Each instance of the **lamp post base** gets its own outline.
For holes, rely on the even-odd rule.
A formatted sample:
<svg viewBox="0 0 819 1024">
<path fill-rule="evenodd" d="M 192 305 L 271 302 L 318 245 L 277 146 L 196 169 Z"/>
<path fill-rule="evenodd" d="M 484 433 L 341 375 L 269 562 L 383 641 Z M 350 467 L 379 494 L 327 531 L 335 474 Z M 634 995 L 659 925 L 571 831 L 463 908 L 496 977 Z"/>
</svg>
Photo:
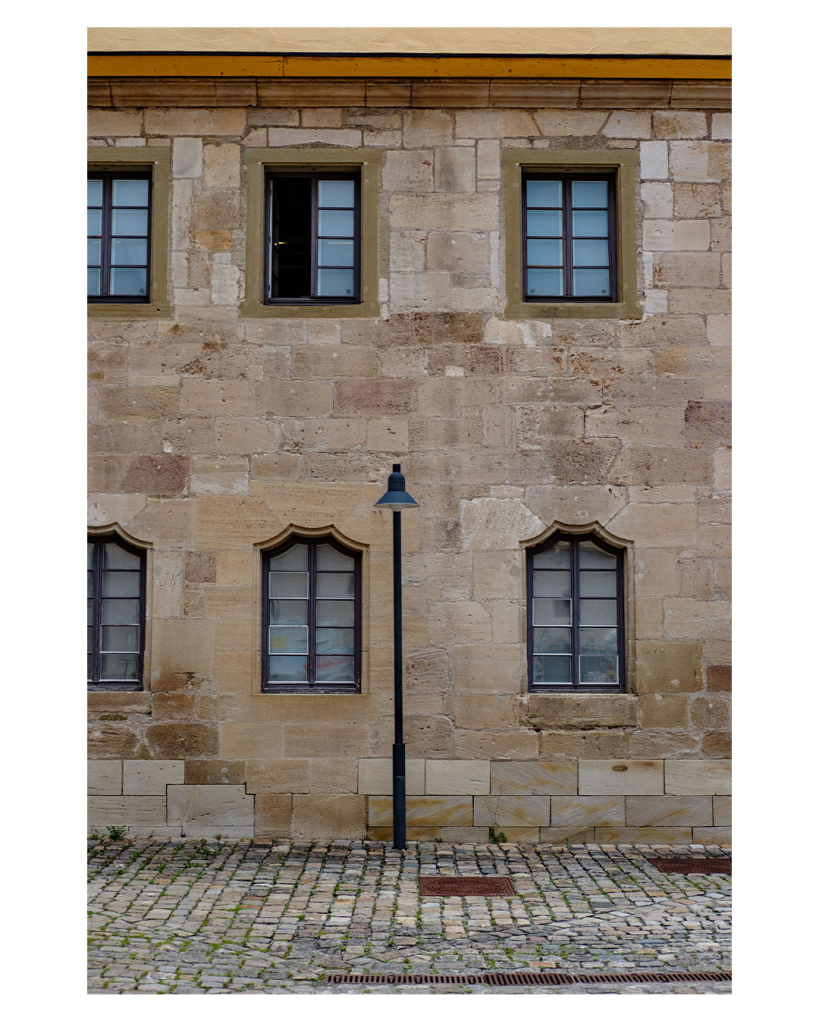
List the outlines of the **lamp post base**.
<svg viewBox="0 0 819 1024">
<path fill-rule="evenodd" d="M 406 850 L 406 780 L 405 757 L 405 745 L 395 743 L 393 749 L 393 848 L 399 850 Z"/>
</svg>

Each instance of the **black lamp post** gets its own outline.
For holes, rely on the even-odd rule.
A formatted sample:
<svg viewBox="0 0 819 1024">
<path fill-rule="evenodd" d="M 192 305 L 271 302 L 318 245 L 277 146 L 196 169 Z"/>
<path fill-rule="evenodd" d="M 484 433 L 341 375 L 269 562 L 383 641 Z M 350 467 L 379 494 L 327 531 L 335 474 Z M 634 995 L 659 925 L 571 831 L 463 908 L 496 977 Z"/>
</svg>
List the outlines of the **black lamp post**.
<svg viewBox="0 0 819 1024">
<path fill-rule="evenodd" d="M 401 569 L 401 510 L 417 508 L 419 504 L 405 491 L 405 479 L 400 470 L 400 464 L 393 464 L 393 470 L 388 479 L 388 490 L 376 504 L 376 508 L 387 508 L 393 511 L 393 576 L 394 598 L 394 710 L 395 732 L 393 751 L 393 848 L 401 850 L 406 849 L 406 782 L 405 749 L 403 738 L 403 655 L 402 632 Z"/>
</svg>

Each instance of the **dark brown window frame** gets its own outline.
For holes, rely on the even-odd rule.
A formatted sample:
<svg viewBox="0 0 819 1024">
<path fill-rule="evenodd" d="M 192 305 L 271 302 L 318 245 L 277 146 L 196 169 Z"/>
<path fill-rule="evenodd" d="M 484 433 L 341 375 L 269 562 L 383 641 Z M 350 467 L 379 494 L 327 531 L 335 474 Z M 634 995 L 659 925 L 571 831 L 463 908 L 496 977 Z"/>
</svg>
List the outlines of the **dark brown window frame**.
<svg viewBox="0 0 819 1024">
<path fill-rule="evenodd" d="M 261 688 L 263 693 L 329 693 L 361 693 L 362 642 L 362 553 L 347 547 L 331 535 L 308 537 L 295 534 L 282 544 L 262 552 L 262 626 L 261 649 Z M 269 678 L 269 642 L 270 608 L 269 585 L 270 560 L 299 544 L 307 546 L 309 582 L 308 593 L 308 683 L 270 683 Z M 354 680 L 350 682 L 316 682 L 315 677 L 316 611 L 316 554 L 318 545 L 328 544 L 344 555 L 354 559 Z"/>
<path fill-rule="evenodd" d="M 151 304 L 153 208 L 153 195 L 154 185 L 152 172 L 148 170 L 96 170 L 89 168 L 87 174 L 87 180 L 103 180 L 103 195 L 101 237 L 100 295 L 87 295 L 87 303 L 97 305 L 112 305 L 116 304 L 141 305 Z M 146 239 L 147 251 L 145 268 L 146 278 L 146 296 L 110 294 L 111 253 L 112 241 L 112 181 L 116 180 L 143 180 L 148 181 L 147 236 L 132 236 Z"/>
<path fill-rule="evenodd" d="M 88 534 L 87 542 L 94 545 L 94 584 L 92 598 L 92 678 L 86 681 L 88 690 L 110 690 L 139 691 L 143 690 L 146 616 L 146 570 L 147 560 L 145 551 L 128 543 L 115 533 L 109 534 Z M 128 553 L 139 557 L 140 562 L 139 623 L 139 648 L 136 681 L 100 680 L 100 663 L 102 640 L 102 605 L 103 555 L 104 545 L 111 542 L 115 543 Z"/>
<path fill-rule="evenodd" d="M 265 176 L 264 269 L 264 304 L 274 306 L 326 306 L 330 305 L 347 306 L 361 304 L 361 177 L 358 171 L 304 171 L 294 170 L 266 170 Z M 311 222 L 310 226 L 311 294 L 310 298 L 272 297 L 273 265 L 273 199 L 276 179 L 297 178 L 311 181 Z M 318 181 L 341 180 L 354 182 L 354 264 L 353 268 L 354 294 L 350 297 L 317 295 L 318 254 Z"/>
<path fill-rule="evenodd" d="M 521 226 L 523 301 L 531 303 L 557 302 L 564 303 L 618 303 L 617 247 L 617 185 L 616 174 L 606 171 L 597 172 L 591 171 L 554 172 L 535 170 L 523 170 L 521 177 L 523 191 L 522 200 L 522 222 Z M 609 260 L 606 268 L 587 268 L 592 269 L 607 269 L 610 283 L 610 296 L 573 295 L 573 249 L 572 244 L 575 239 L 572 229 L 572 189 L 567 186 L 571 181 L 602 180 L 607 181 L 608 247 Z M 527 231 L 528 209 L 526 198 L 526 186 L 528 181 L 560 181 L 562 185 L 563 255 L 563 293 L 559 295 L 528 294 Z"/>
<path fill-rule="evenodd" d="M 624 551 L 609 544 L 594 533 L 575 534 L 558 531 L 550 536 L 546 541 L 527 550 L 526 559 L 527 674 L 529 692 L 545 694 L 550 693 L 623 693 L 626 688 L 625 601 L 625 556 Z M 579 683 L 579 599 L 579 572 L 578 563 L 579 543 L 589 540 L 607 553 L 617 558 L 616 573 L 618 684 L 614 685 Z M 571 649 L 572 685 L 534 683 L 533 641 L 534 557 L 554 546 L 561 541 L 570 542 L 571 587 Z"/>
</svg>

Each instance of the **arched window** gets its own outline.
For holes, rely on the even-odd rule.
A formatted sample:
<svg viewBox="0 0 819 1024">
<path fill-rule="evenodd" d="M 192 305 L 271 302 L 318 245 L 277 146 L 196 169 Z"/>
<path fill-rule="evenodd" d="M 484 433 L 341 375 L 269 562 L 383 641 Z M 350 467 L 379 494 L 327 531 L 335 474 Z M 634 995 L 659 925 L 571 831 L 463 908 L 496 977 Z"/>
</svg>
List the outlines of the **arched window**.
<svg viewBox="0 0 819 1024">
<path fill-rule="evenodd" d="M 527 603 L 529 688 L 534 691 L 559 690 L 618 691 L 624 689 L 625 671 L 623 553 L 593 535 L 576 536 L 559 533 L 527 552 Z"/>
<path fill-rule="evenodd" d="M 88 537 L 88 656 L 88 685 L 106 688 L 141 689 L 144 640 L 145 601 L 145 552 L 131 546 L 115 535 Z"/>
<path fill-rule="evenodd" d="M 280 547 L 263 553 L 263 570 L 262 690 L 268 692 L 357 692 L 361 687 L 361 555 L 346 548 L 332 537 L 317 538 L 293 537 Z"/>
</svg>

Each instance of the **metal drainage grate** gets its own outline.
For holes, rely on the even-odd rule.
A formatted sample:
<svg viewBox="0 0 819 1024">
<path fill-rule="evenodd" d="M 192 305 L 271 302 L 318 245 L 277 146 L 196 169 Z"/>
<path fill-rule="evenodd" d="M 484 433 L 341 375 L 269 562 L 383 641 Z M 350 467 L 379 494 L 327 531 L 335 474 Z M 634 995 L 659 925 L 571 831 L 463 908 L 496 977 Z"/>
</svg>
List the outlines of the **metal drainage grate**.
<svg viewBox="0 0 819 1024">
<path fill-rule="evenodd" d="M 514 986 L 556 986 L 595 983 L 617 983 L 724 982 L 731 981 L 731 972 L 715 971 L 693 972 L 647 972 L 629 973 L 623 972 L 578 974 L 562 972 L 488 972 L 484 974 L 344 974 L 338 973 L 326 974 L 324 984 L 370 985 L 387 984 L 411 985 L 448 984 L 475 985 L 480 984 L 499 987 Z"/>
<path fill-rule="evenodd" d="M 430 896 L 516 896 L 515 891 L 509 878 L 504 876 L 462 876 L 458 877 L 420 876 L 419 881 L 421 895 Z"/>
<path fill-rule="evenodd" d="M 732 858 L 649 858 L 651 864 L 659 870 L 665 873 L 709 874 L 713 873 L 731 874 Z"/>
</svg>

